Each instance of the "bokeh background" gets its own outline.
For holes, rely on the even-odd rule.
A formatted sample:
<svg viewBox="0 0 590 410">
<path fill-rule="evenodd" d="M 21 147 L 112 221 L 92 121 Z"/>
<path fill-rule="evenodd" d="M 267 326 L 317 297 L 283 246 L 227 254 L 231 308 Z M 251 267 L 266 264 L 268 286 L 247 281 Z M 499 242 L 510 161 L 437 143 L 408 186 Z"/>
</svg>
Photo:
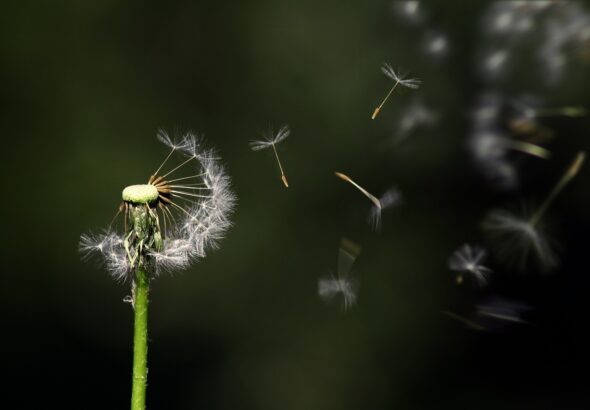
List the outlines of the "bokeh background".
<svg viewBox="0 0 590 410">
<path fill-rule="evenodd" d="M 124 300 L 130 285 L 114 282 L 100 265 L 81 262 L 77 247 L 80 234 L 107 226 L 116 210 L 123 186 L 144 181 L 167 152 L 155 139 L 157 129 L 201 131 L 225 160 L 239 199 L 233 227 L 219 249 L 185 273 L 154 280 L 151 292 L 148 405 L 149 409 L 283 409 L 580 408 L 590 403 L 588 384 L 588 239 L 590 199 L 588 166 L 551 207 L 562 264 L 552 275 L 515 272 L 489 259 L 495 273 L 489 287 L 458 286 L 447 266 L 448 256 L 462 243 L 485 243 L 479 224 L 491 207 L 543 199 L 578 150 L 589 149 L 588 118 L 548 118 L 543 124 L 553 132 L 551 160 L 524 159 L 518 189 L 498 189 L 481 173 L 468 148 L 475 104 L 483 93 L 493 91 L 509 97 L 529 92 L 543 99 L 545 106 L 590 106 L 589 61 L 580 47 L 566 47 L 567 63 L 559 80 L 552 79 L 533 55 L 542 33 L 520 44 L 506 73 L 487 75 L 481 65 L 496 39 L 485 32 L 486 16 L 494 2 L 421 2 L 419 18 L 390 1 L 261 0 L 245 2 L 4 1 L 0 18 L 4 198 L 2 202 L 2 253 L 0 289 L 2 407 L 81 409 L 127 408 L 129 404 L 133 313 Z M 360 285 L 357 305 L 348 312 L 317 298 L 317 278 L 335 270 L 340 237 L 348 237 L 363 247 L 354 269 Z M 448 310 L 469 318 L 478 303 L 491 297 L 500 297 L 530 306 L 523 324 L 506 324 L 479 332 L 442 313 Z M 394 184 L 404 193 L 404 204 L 386 213 L 381 233 L 366 225 L 367 200 L 332 174 L 335 170 L 345 172 L 375 194 Z M 292 135 L 279 149 L 291 186 L 283 188 L 271 152 L 250 152 L 247 143 L 268 125 L 290 124 Z M 385 60 L 424 81 L 420 90 L 396 93 L 374 122 L 368 118 L 392 83 L 378 70 Z M 399 123 L 414 98 L 420 98 L 438 116 L 436 122 L 399 141 Z M 423 47 L 425 38 L 443 32 L 447 48 L 436 56 Z"/>
</svg>

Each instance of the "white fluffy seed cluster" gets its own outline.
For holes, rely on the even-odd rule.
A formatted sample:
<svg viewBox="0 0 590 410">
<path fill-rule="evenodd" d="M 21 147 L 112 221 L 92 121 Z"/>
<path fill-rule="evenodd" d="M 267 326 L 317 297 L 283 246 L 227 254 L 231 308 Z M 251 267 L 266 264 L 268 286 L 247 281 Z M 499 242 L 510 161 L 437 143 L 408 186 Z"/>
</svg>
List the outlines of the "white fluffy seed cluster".
<svg viewBox="0 0 590 410">
<path fill-rule="evenodd" d="M 161 252 L 150 249 L 146 250 L 147 269 L 153 276 L 165 272 L 172 272 L 188 268 L 192 263 L 206 255 L 207 251 L 215 249 L 227 230 L 231 225 L 230 216 L 233 210 L 236 199 L 230 185 L 230 180 L 223 167 L 218 161 L 214 151 L 203 148 L 203 142 L 193 133 L 187 133 L 176 143 L 164 132 L 160 131 L 158 139 L 173 150 L 179 152 L 188 158 L 194 157 L 199 164 L 193 173 L 206 188 L 206 195 L 199 196 L 183 207 L 186 212 L 176 212 L 175 222 L 173 226 L 168 226 Z M 126 280 L 132 273 L 124 246 L 124 234 L 108 231 L 98 234 L 83 234 L 78 248 L 86 258 L 98 254 L 104 261 L 109 272 L 116 280 Z"/>
</svg>

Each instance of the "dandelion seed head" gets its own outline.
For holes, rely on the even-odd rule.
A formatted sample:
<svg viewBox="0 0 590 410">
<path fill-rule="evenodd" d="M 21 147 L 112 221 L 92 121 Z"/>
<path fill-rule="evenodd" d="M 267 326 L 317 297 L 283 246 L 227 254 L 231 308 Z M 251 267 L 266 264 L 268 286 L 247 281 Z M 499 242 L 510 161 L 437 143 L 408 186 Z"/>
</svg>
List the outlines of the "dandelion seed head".
<svg viewBox="0 0 590 410">
<path fill-rule="evenodd" d="M 191 132 L 187 132 L 178 140 L 173 140 L 165 131 L 160 130 L 156 137 L 171 150 L 147 184 L 129 185 L 123 192 L 123 202 L 121 209 L 125 216 L 125 232 L 120 234 L 109 231 L 99 235 L 85 234 L 81 236 L 79 248 L 83 255 L 100 254 L 108 270 L 116 280 L 130 279 L 135 268 L 141 266 L 154 276 L 159 274 L 188 268 L 194 261 L 205 256 L 210 249 L 214 249 L 231 224 L 230 217 L 235 204 L 235 196 L 231 189 L 229 178 L 213 150 L 206 149 L 203 139 Z M 169 165 L 171 169 L 160 172 L 177 151 L 180 158 L 175 165 Z"/>
</svg>

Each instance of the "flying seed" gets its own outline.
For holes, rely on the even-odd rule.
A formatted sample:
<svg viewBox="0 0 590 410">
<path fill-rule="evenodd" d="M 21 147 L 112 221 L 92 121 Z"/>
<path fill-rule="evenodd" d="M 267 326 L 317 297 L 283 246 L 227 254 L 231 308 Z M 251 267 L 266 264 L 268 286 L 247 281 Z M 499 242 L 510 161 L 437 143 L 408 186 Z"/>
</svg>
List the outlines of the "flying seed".
<svg viewBox="0 0 590 410">
<path fill-rule="evenodd" d="M 288 181 L 283 169 L 282 165 L 277 152 L 275 145 L 286 139 L 290 134 L 289 126 L 285 125 L 280 128 L 278 132 L 275 134 L 270 130 L 264 134 L 264 140 L 253 140 L 249 142 L 250 147 L 253 151 L 257 151 L 265 149 L 272 147 L 279 169 L 281 173 L 281 179 L 285 187 L 289 187 Z"/>
<path fill-rule="evenodd" d="M 374 120 L 380 112 L 383 106 L 398 85 L 398 84 L 411 89 L 417 89 L 421 83 L 421 80 L 416 79 L 404 78 L 394 71 L 391 65 L 384 63 L 381 69 L 384 74 L 396 82 L 394 84 L 385 97 L 379 105 L 374 111 L 371 117 L 372 120 Z"/>
</svg>

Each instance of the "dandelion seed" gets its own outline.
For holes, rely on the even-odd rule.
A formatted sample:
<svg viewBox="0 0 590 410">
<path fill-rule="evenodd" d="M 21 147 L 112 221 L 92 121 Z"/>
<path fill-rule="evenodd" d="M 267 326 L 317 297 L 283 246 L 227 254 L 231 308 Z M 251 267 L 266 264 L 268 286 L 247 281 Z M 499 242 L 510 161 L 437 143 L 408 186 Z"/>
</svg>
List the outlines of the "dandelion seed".
<svg viewBox="0 0 590 410">
<path fill-rule="evenodd" d="M 328 277 L 320 278 L 318 282 L 318 293 L 321 299 L 327 302 L 332 302 L 336 297 L 341 297 L 343 310 L 347 310 L 355 304 L 357 299 L 358 282 L 352 276 L 352 267 L 361 250 L 360 246 L 345 238 L 342 238 L 339 251 L 338 264 L 338 276 L 332 274 Z"/>
<path fill-rule="evenodd" d="M 171 149 L 168 155 L 145 184 L 127 186 L 123 191 L 123 202 L 120 208 L 125 220 L 125 232 L 121 234 L 110 230 L 100 235 L 85 234 L 81 236 L 80 250 L 85 257 L 94 254 L 101 255 L 113 277 L 119 280 L 132 279 L 133 270 L 141 266 L 153 275 L 186 268 L 196 259 L 205 256 L 207 248 L 214 248 L 230 224 L 228 217 L 234 205 L 235 198 L 224 170 L 217 162 L 213 151 L 202 148 L 203 142 L 192 133 L 187 133 L 179 140 L 174 142 L 165 131 L 159 130 L 157 138 Z M 175 153 L 186 158 L 166 172 L 160 172 L 171 159 Z M 189 176 L 181 176 L 177 174 L 187 169 L 191 163 Z"/>
<path fill-rule="evenodd" d="M 547 108 L 535 108 L 525 105 L 521 103 L 520 109 L 522 110 L 522 116 L 531 119 L 546 117 L 568 117 L 570 118 L 583 117 L 588 115 L 588 111 L 586 108 L 578 106 L 570 106 Z"/>
<path fill-rule="evenodd" d="M 421 80 L 417 79 L 404 78 L 395 72 L 391 65 L 384 63 L 381 69 L 384 74 L 388 77 L 395 81 L 393 86 L 379 105 L 374 111 L 370 119 L 375 119 L 379 113 L 381 109 L 390 96 L 396 88 L 398 84 L 411 89 L 418 89 L 421 83 Z"/>
<path fill-rule="evenodd" d="M 254 140 L 250 141 L 250 147 L 253 151 L 257 151 L 265 149 L 272 147 L 275 156 L 281 173 L 281 178 L 285 186 L 288 187 L 289 185 L 280 160 L 275 146 L 279 143 L 284 140 L 290 135 L 290 131 L 288 126 L 284 124 L 275 135 L 271 129 L 266 133 L 263 140 Z"/>
<path fill-rule="evenodd" d="M 393 1 L 392 8 L 393 12 L 407 22 L 416 24 L 423 21 L 423 14 L 421 11 L 420 2 L 415 0 L 407 0 L 405 1 Z"/>
<path fill-rule="evenodd" d="M 564 70 L 571 59 L 570 57 L 571 51 L 583 50 L 585 43 L 590 35 L 590 16 L 587 11 L 582 7 L 581 2 L 556 2 L 560 7 L 559 13 L 552 13 L 544 24 L 545 38 L 538 50 L 538 56 L 546 72 L 545 76 L 550 83 L 555 83 L 562 79 Z"/>
<path fill-rule="evenodd" d="M 452 254 L 449 260 L 449 268 L 454 271 L 458 272 L 457 279 L 458 284 L 462 283 L 465 275 L 470 275 L 475 281 L 478 286 L 484 286 L 488 280 L 488 276 L 492 270 L 481 264 L 486 256 L 486 251 L 481 247 L 464 244 Z"/>
<path fill-rule="evenodd" d="M 478 304 L 476 308 L 477 314 L 480 318 L 490 318 L 496 321 L 502 321 L 523 324 L 527 322 L 522 319 L 523 312 L 530 310 L 529 306 L 520 303 L 510 302 L 504 299 L 496 298 L 491 298 L 490 300 L 482 304 Z"/>
<path fill-rule="evenodd" d="M 585 159 L 585 153 L 580 152 L 541 205 L 530 217 L 516 215 L 505 210 L 493 210 L 484 221 L 483 227 L 494 245 L 499 258 L 510 265 L 514 265 L 521 270 L 525 268 L 528 260 L 532 257 L 543 271 L 549 271 L 557 266 L 558 261 L 549 238 L 547 237 L 543 223 L 543 217 L 548 208 L 562 190 L 578 173 Z"/>
<path fill-rule="evenodd" d="M 381 223 L 382 212 L 386 209 L 400 204 L 402 200 L 402 193 L 395 187 L 393 187 L 388 190 L 379 198 L 376 197 L 352 180 L 351 178 L 344 174 L 339 172 L 335 172 L 336 176 L 344 181 L 348 182 L 358 189 L 362 193 L 371 201 L 373 205 L 369 214 L 369 224 L 376 230 L 380 229 Z"/>
<path fill-rule="evenodd" d="M 440 35 L 436 37 L 435 37 L 429 42 L 428 46 L 428 50 L 434 54 L 438 54 L 442 53 L 446 50 L 447 46 L 447 41 L 445 37 L 441 35 Z"/>
</svg>

